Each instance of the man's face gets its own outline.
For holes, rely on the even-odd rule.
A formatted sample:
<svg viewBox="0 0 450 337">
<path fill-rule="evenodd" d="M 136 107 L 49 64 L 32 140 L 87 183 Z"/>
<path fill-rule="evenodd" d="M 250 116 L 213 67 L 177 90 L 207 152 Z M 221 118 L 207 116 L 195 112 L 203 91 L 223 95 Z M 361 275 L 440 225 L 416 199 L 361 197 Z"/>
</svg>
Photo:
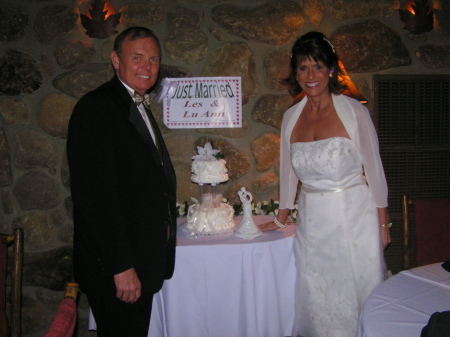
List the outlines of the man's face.
<svg viewBox="0 0 450 337">
<path fill-rule="evenodd" d="M 160 51 L 157 42 L 152 38 L 141 38 L 130 41 L 128 38 L 123 41 L 121 57 L 114 51 L 111 55 L 111 60 L 117 75 L 121 80 L 141 95 L 145 94 L 147 90 L 151 88 L 156 82 L 160 65 Z"/>
</svg>

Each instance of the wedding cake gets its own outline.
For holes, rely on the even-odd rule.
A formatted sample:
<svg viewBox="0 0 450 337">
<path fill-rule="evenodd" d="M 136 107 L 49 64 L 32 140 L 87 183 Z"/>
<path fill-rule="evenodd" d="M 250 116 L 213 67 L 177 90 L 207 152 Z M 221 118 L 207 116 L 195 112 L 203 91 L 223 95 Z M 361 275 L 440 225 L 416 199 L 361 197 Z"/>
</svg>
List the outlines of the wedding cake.
<svg viewBox="0 0 450 337">
<path fill-rule="evenodd" d="M 200 185 L 201 198 L 200 202 L 194 199 L 196 202 L 188 208 L 187 221 L 183 228 L 193 235 L 215 235 L 229 233 L 233 232 L 235 225 L 233 218 L 234 214 L 234 210 L 232 206 L 222 202 L 222 196 L 218 191 L 218 183 L 224 182 L 229 179 L 226 167 L 226 161 L 218 157 L 220 151 L 213 149 L 210 143 L 206 143 L 204 148 L 198 147 L 198 155 L 194 156 L 191 171 L 192 173 L 191 180 Z"/>
</svg>

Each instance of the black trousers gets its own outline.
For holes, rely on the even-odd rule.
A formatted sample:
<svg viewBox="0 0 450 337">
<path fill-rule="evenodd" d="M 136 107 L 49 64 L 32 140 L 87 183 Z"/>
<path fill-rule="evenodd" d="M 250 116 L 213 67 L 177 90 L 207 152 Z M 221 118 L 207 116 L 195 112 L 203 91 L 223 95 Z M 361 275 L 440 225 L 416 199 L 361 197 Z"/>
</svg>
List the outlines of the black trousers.
<svg viewBox="0 0 450 337">
<path fill-rule="evenodd" d="M 153 294 L 142 294 L 138 301 L 132 304 L 123 302 L 116 298 L 115 294 L 88 292 L 86 294 L 94 317 L 96 321 L 97 329 L 97 337 L 147 337 L 150 322 Z"/>
</svg>

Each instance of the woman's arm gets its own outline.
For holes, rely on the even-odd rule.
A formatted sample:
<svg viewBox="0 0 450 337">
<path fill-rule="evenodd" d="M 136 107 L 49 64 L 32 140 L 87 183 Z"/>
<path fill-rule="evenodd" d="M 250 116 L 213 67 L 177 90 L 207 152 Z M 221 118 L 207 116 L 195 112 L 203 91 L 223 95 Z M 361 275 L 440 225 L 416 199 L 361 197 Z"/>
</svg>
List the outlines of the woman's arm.
<svg viewBox="0 0 450 337">
<path fill-rule="evenodd" d="M 380 232 L 383 248 L 384 249 L 391 243 L 390 230 L 390 218 L 389 213 L 387 208 L 378 208 L 379 221 L 380 227 Z"/>
<path fill-rule="evenodd" d="M 281 130 L 280 151 L 280 201 L 278 213 L 276 219 L 282 226 L 286 223 L 290 210 L 294 208 L 294 201 L 298 188 L 298 179 L 295 174 L 291 164 L 290 151 L 290 138 L 293 126 L 295 123 L 299 115 L 299 110 L 301 110 L 304 104 L 299 103 L 287 110 L 283 118 Z M 273 221 L 259 226 L 263 231 L 268 230 L 275 230 L 281 227 Z"/>
<path fill-rule="evenodd" d="M 276 219 L 281 225 L 285 225 L 287 221 L 287 219 L 290 213 L 290 209 L 279 209 L 278 212 Z M 267 223 L 259 225 L 260 229 L 263 231 L 270 231 L 282 228 L 273 221 Z"/>
<path fill-rule="evenodd" d="M 364 171 L 369 187 L 369 189 L 373 197 L 378 210 L 381 241 L 384 249 L 388 246 L 391 241 L 390 232 L 390 219 L 388 209 L 388 203 L 387 199 L 388 193 L 388 189 L 383 167 L 379 152 L 379 146 L 377 134 L 369 113 L 367 109 L 359 103 L 352 102 L 352 106 L 355 111 L 355 116 L 357 128 L 357 142 L 364 166 Z"/>
<path fill-rule="evenodd" d="M 370 191 L 378 208 L 386 208 L 388 205 L 387 196 L 388 198 L 388 189 L 384 171 L 379 151 L 378 137 L 369 113 L 367 109 L 361 105 L 359 108 L 359 106 L 355 107 L 355 115 L 357 123 L 357 136 L 359 139 L 359 150 L 362 157 L 364 167 L 364 171 Z"/>
</svg>

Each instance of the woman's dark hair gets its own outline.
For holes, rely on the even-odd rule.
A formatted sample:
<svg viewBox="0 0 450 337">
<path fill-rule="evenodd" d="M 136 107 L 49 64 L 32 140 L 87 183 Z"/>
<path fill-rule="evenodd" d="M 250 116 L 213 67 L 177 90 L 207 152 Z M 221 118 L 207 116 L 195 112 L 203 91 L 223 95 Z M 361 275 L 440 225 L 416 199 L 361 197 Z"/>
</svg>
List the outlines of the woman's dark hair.
<svg viewBox="0 0 450 337">
<path fill-rule="evenodd" d="M 155 34 L 150 29 L 143 27 L 131 27 L 121 32 L 115 39 L 114 44 L 114 50 L 120 58 L 121 55 L 123 43 L 128 37 L 130 41 L 136 40 L 142 38 L 150 38 L 154 39 L 158 46 L 161 53 L 161 46 L 159 40 Z"/>
<path fill-rule="evenodd" d="M 323 33 L 313 31 L 305 34 L 297 39 L 292 49 L 290 65 L 291 71 L 289 77 L 282 81 L 289 87 L 289 92 L 295 97 L 303 91 L 297 80 L 297 68 L 300 63 L 308 59 L 312 59 L 317 62 L 322 62 L 331 71 L 333 76 L 330 78 L 328 86 L 330 93 L 340 93 L 346 88 L 344 84 L 339 81 L 338 78 L 342 73 L 342 69 L 339 67 L 338 60 L 335 50 L 331 43 L 325 36 Z"/>
</svg>

